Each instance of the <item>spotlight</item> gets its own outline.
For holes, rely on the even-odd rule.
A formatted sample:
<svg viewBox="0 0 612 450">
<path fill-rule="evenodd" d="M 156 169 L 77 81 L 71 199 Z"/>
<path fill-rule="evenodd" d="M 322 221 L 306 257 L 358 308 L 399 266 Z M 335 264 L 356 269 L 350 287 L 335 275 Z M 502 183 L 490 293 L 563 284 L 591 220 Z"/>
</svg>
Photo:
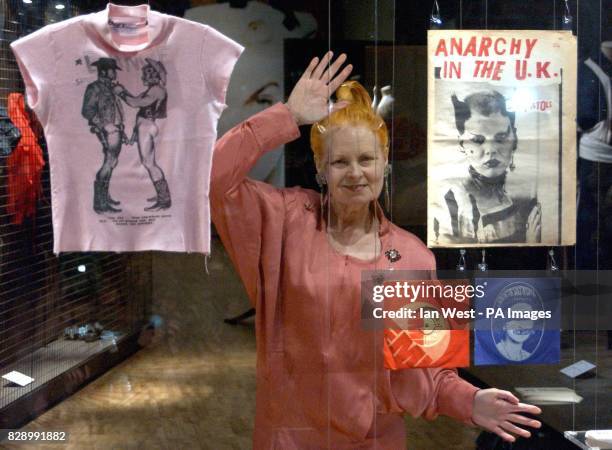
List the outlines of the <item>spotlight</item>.
<svg viewBox="0 0 612 450">
<path fill-rule="evenodd" d="M 32 0 L 22 0 L 24 4 L 32 4 Z"/>
<path fill-rule="evenodd" d="M 65 5 L 62 3 L 57 3 L 55 6 L 55 7 L 57 10 L 61 10 L 65 9 Z"/>
</svg>

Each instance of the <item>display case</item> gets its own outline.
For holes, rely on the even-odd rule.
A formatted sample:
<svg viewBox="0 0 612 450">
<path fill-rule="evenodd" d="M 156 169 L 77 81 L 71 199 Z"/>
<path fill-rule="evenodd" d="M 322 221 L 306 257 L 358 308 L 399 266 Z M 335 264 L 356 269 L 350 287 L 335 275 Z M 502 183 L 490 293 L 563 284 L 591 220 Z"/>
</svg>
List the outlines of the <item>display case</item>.
<svg viewBox="0 0 612 450">
<path fill-rule="evenodd" d="M 24 118 L 18 122 L 14 108 L 23 97 L 24 85 L 9 43 L 47 25 L 59 22 L 89 11 L 92 6 L 84 2 L 70 2 L 3 0 L 0 5 L 0 113 L 5 124 L 8 118 L 20 127 L 21 140 L 9 145 L 2 135 L 3 147 L 0 162 L 0 374 L 4 376 L 16 372 L 25 376 L 23 385 L 5 378 L 0 379 L 0 429 L 15 429 L 32 419 L 135 351 L 134 335 L 138 336 L 150 310 L 151 286 L 151 260 L 149 254 L 134 255 L 90 252 L 53 254 L 52 247 L 53 241 L 49 160 L 43 131 L 34 114 L 22 101 Z"/>
</svg>

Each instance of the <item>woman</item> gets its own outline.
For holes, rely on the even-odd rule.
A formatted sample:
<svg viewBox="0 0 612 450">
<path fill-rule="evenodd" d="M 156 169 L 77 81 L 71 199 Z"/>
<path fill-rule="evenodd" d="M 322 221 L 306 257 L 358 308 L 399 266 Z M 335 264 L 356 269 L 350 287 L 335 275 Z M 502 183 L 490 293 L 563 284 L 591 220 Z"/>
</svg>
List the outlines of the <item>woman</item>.
<svg viewBox="0 0 612 450">
<path fill-rule="evenodd" d="M 434 210 L 433 232 L 439 244 L 507 243 L 537 243 L 541 241 L 541 207 L 534 198 L 516 196 L 512 199 L 505 193 L 507 170 L 514 171 L 514 154 L 518 146 L 514 112 L 507 111 L 505 98 L 497 91 L 480 91 L 469 95 L 462 101 L 455 95 L 451 97 L 459 140 L 459 150 L 465 155 L 467 166 L 465 176 L 446 180 L 448 185 L 441 190 L 441 197 Z"/>
<path fill-rule="evenodd" d="M 525 437 L 530 434 L 512 423 L 539 427 L 539 422 L 521 416 L 521 412 L 540 413 L 537 407 L 521 404 L 511 393 L 495 390 L 480 390 L 459 378 L 455 371 L 442 369 L 389 371 L 383 368 L 382 333 L 363 330 L 360 319 L 360 272 L 386 265 L 385 252 L 393 248 L 404 257 L 391 264 L 397 269 L 433 269 L 436 263 L 432 254 L 416 237 L 388 222 L 376 201 L 382 189 L 388 151 L 388 135 L 382 119 L 372 113 L 369 98 L 361 86 L 349 83 L 338 90 L 339 101 L 329 108 L 329 96 L 338 89 L 353 69 L 350 65 L 339 71 L 347 56 L 342 55 L 332 63 L 331 51 L 320 60 L 314 58 L 292 92 L 287 103 L 274 105 L 226 133 L 216 144 L 212 169 L 211 200 L 215 225 L 256 309 L 257 361 L 257 382 L 254 448 L 259 449 L 397 449 L 406 447 L 402 412 L 431 419 L 440 414 L 450 415 L 466 423 L 480 425 L 511 441 L 514 433 Z M 319 179 L 329 193 L 323 201 L 317 192 L 298 188 L 278 189 L 245 177 L 261 155 L 300 136 L 298 125 L 314 124 L 311 137 Z"/>
</svg>

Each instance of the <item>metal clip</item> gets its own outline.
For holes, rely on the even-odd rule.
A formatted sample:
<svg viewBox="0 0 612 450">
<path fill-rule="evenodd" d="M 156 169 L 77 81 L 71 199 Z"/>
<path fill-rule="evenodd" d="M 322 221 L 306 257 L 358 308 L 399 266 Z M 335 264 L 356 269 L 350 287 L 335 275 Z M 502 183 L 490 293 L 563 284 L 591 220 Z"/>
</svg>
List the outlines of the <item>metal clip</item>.
<svg viewBox="0 0 612 450">
<path fill-rule="evenodd" d="M 550 270 L 553 271 L 558 271 L 559 269 L 559 267 L 556 262 L 554 254 L 554 251 L 551 247 L 548 252 L 550 264 Z"/>
<path fill-rule="evenodd" d="M 460 249 L 459 251 L 460 255 L 459 262 L 456 267 L 456 270 L 462 272 L 466 270 L 466 261 L 465 257 L 466 251 L 465 249 Z"/>
<path fill-rule="evenodd" d="M 440 9 L 437 0 L 434 0 L 434 2 L 432 6 L 432 11 L 430 17 L 429 24 L 429 28 L 432 29 L 440 29 L 442 26 L 443 22 L 440 13 Z"/>
<path fill-rule="evenodd" d="M 480 262 L 478 265 L 478 270 L 485 272 L 488 270 L 488 265 L 486 261 L 486 250 L 484 249 L 481 250 L 482 256 L 481 264 Z"/>
<path fill-rule="evenodd" d="M 572 30 L 573 22 L 573 17 L 571 14 L 570 8 L 569 7 L 568 0 L 564 0 L 564 11 L 562 19 L 562 29 L 565 30 Z"/>
</svg>

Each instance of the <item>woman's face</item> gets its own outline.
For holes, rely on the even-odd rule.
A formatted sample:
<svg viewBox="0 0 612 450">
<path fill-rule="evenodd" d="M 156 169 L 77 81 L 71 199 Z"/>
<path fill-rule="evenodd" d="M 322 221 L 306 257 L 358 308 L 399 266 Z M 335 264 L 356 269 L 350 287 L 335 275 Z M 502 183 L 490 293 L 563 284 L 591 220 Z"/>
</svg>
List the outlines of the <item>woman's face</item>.
<svg viewBox="0 0 612 450">
<path fill-rule="evenodd" d="M 504 327 L 507 334 L 508 338 L 516 343 L 522 343 L 529 339 L 533 335 L 534 331 L 535 321 L 528 319 L 515 319 L 507 322 Z M 528 303 L 517 303 L 510 308 L 508 308 L 514 312 L 522 311 L 523 312 L 530 313 L 534 310 Z"/>
<path fill-rule="evenodd" d="M 323 163 L 326 175 L 331 201 L 347 206 L 364 206 L 377 199 L 381 193 L 384 181 L 384 168 L 387 162 L 375 133 L 366 127 L 361 125 L 353 126 L 346 125 L 335 128 L 327 135 L 326 148 L 328 153 Z"/>
<path fill-rule="evenodd" d="M 534 324 L 532 320 L 514 320 L 507 323 L 507 328 L 506 330 L 508 338 L 517 343 L 522 343 L 529 339 L 533 335 L 534 331 L 533 330 Z"/>
<path fill-rule="evenodd" d="M 461 138 L 468 162 L 477 172 L 487 177 L 495 177 L 505 173 L 512 159 L 516 138 L 509 118 L 497 112 L 488 116 L 484 116 L 472 110 L 472 115 L 465 123 L 465 131 Z"/>
</svg>

